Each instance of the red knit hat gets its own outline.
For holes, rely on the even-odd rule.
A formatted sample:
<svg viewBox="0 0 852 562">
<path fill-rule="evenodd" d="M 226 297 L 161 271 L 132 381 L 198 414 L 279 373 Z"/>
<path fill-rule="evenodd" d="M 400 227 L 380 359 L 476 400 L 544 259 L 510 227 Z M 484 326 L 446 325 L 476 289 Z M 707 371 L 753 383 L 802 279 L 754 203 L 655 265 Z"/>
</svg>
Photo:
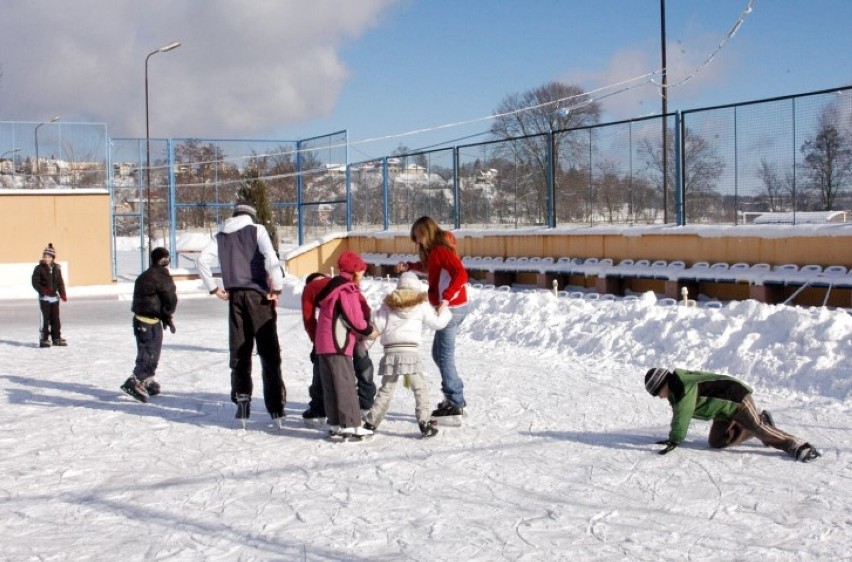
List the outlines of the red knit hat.
<svg viewBox="0 0 852 562">
<path fill-rule="evenodd" d="M 346 251 L 341 254 L 338 260 L 338 267 L 341 273 L 353 274 L 357 272 L 365 271 L 367 268 L 366 264 L 363 260 L 356 252 Z"/>
</svg>

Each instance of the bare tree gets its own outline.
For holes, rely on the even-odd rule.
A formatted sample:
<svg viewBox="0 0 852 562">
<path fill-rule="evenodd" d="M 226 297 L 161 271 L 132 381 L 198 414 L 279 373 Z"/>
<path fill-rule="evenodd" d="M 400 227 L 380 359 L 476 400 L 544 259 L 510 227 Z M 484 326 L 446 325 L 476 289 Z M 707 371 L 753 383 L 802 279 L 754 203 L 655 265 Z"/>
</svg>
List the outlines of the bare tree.
<svg viewBox="0 0 852 562">
<path fill-rule="evenodd" d="M 494 138 L 507 141 L 499 146 L 498 155 L 516 161 L 518 169 L 529 176 L 536 198 L 523 201 L 536 216 L 542 217 L 546 215 L 548 164 L 548 133 L 555 131 L 567 131 L 553 135 L 554 158 L 560 166 L 573 167 L 573 162 L 586 160 L 580 156 L 588 150 L 588 143 L 579 135 L 572 134 L 569 130 L 599 123 L 601 110 L 599 105 L 578 86 L 557 82 L 552 82 L 520 94 L 512 94 L 504 98 L 495 110 L 496 117 L 490 131 Z"/>
<path fill-rule="evenodd" d="M 716 184 L 724 169 L 724 164 L 713 147 L 706 139 L 686 129 L 683 138 L 684 161 L 683 178 L 684 206 L 686 218 L 691 221 L 703 221 L 710 219 L 714 208 L 721 201 L 716 190 Z M 639 142 L 638 154 L 646 159 L 646 170 L 650 180 L 662 193 L 663 185 L 663 153 L 661 141 L 654 142 L 646 138 Z M 675 162 L 674 132 L 667 136 L 667 145 L 666 150 L 668 162 Z M 668 185 L 676 186 L 676 166 L 667 166 Z M 674 190 L 669 190 L 669 200 L 665 204 L 674 207 Z"/>
<path fill-rule="evenodd" d="M 773 212 L 785 211 L 784 199 L 786 195 L 789 199 L 792 195 L 790 186 L 787 180 L 780 177 L 775 165 L 768 162 L 765 158 L 761 158 L 761 162 L 756 174 L 763 185 L 763 191 L 759 197 L 766 203 L 766 210 Z"/>
<path fill-rule="evenodd" d="M 811 190 L 817 194 L 822 210 L 830 211 L 834 209 L 838 196 L 843 193 L 852 174 L 852 144 L 848 135 L 843 134 L 836 125 L 839 119 L 837 108 L 830 104 L 821 113 L 818 123 L 818 130 L 814 139 L 805 141 L 800 149 L 803 156 L 803 167 L 807 175 Z"/>
</svg>

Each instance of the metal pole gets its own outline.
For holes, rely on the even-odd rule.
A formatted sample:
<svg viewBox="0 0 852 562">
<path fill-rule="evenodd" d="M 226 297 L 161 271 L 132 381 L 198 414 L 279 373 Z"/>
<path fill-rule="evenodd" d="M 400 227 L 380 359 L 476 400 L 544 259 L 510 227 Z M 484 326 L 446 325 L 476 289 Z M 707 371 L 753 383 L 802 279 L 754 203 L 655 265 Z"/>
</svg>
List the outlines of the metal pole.
<svg viewBox="0 0 852 562">
<path fill-rule="evenodd" d="M 666 37 L 665 12 L 665 0 L 660 0 L 661 30 L 661 59 L 662 65 L 661 82 L 662 86 L 661 90 L 662 106 L 662 162 L 663 184 L 663 201 L 664 223 L 668 223 L 667 200 L 668 195 L 667 178 L 667 158 L 668 154 L 667 147 L 667 84 Z"/>
<path fill-rule="evenodd" d="M 149 99 L 148 76 L 148 62 L 150 57 L 158 53 L 162 53 L 167 52 L 181 46 L 181 42 L 173 42 L 151 52 L 146 56 L 145 63 L 144 83 L 145 89 L 145 109 L 146 131 L 146 214 L 148 245 L 149 252 L 153 247 L 152 222 L 150 216 L 150 209 L 151 205 L 150 196 L 150 175 L 151 171 L 150 154 L 150 138 L 149 115 Z"/>
<path fill-rule="evenodd" d="M 55 115 L 48 120 L 50 121 L 39 123 L 35 128 L 34 134 L 35 138 L 35 159 L 36 173 L 37 183 L 40 188 L 41 185 L 41 181 L 39 159 L 39 148 L 38 133 L 38 129 L 45 124 L 54 122 L 60 119 L 62 117 L 59 115 Z"/>
</svg>

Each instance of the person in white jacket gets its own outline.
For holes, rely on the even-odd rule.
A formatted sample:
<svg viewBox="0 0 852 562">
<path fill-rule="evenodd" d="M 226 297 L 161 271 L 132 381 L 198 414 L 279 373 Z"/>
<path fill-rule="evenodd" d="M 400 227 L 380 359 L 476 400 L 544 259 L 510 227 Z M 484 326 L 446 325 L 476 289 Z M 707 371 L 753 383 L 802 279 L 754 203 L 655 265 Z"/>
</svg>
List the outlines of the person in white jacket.
<svg viewBox="0 0 852 562">
<path fill-rule="evenodd" d="M 404 376 L 415 397 L 415 413 L 421 433 L 424 437 L 434 436 L 438 431 L 436 421 L 430 419 L 428 388 L 423 372 L 419 349 L 424 325 L 434 330 L 441 330 L 451 321 L 452 315 L 447 306 L 443 305 L 436 310 L 429 304 L 427 293 L 423 291 L 419 280 L 413 272 L 407 272 L 402 274 L 394 291 L 387 296 L 373 319 L 374 326 L 381 335 L 380 340 L 384 348 L 384 354 L 379 367 L 381 385 L 372 407 L 365 417 L 365 428 L 374 430 L 380 425 L 386 414 L 399 377 Z"/>
</svg>

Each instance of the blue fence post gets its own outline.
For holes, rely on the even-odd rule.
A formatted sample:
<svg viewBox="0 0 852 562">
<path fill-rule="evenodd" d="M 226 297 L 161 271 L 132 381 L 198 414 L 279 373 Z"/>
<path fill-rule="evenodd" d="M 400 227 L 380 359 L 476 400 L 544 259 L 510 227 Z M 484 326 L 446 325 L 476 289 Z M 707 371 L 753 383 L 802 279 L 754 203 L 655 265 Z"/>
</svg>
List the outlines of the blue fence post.
<svg viewBox="0 0 852 562">
<path fill-rule="evenodd" d="M 175 262 L 179 267 L 179 257 L 176 246 L 176 189 L 175 166 L 175 150 L 174 143 L 172 138 L 167 138 L 167 145 L 168 160 L 169 206 L 169 249 L 172 255 L 175 256 Z"/>
<path fill-rule="evenodd" d="M 138 204 L 140 231 L 140 273 L 145 270 L 146 252 L 146 236 L 145 236 L 147 225 L 145 221 L 145 201 L 143 191 L 143 180 L 141 172 L 138 176 Z M 150 171 L 146 164 L 144 168 L 142 165 L 142 141 L 137 141 L 138 161 L 137 170 L 145 170 L 146 178 Z"/>
<path fill-rule="evenodd" d="M 454 225 L 454 229 L 459 229 L 461 224 L 460 217 L 460 192 L 459 171 L 460 167 L 459 160 L 459 150 L 458 146 L 453 146 L 453 185 L 454 201 L 453 205 Z"/>
<path fill-rule="evenodd" d="M 792 213 L 793 215 L 791 224 L 796 225 L 797 199 L 797 181 L 796 183 L 797 174 L 796 157 L 797 159 L 796 140 L 796 99 L 795 97 L 791 100 L 792 104 L 792 122 L 793 156 L 792 190 Z"/>
<path fill-rule="evenodd" d="M 678 227 L 686 224 L 684 209 L 684 189 L 682 167 L 684 154 L 683 147 L 683 120 L 681 116 L 681 111 L 675 112 L 675 137 L 674 141 L 675 153 L 675 162 L 676 188 L 675 192 L 676 202 L 676 219 Z M 663 151 L 663 158 L 665 158 L 666 149 L 664 146 Z M 666 200 L 663 205 L 667 205 Z"/>
<path fill-rule="evenodd" d="M 106 164 L 107 166 L 106 175 L 107 184 L 110 196 L 110 208 L 109 212 L 111 231 L 110 241 L 111 271 L 112 280 L 115 281 L 117 277 L 116 242 L 115 192 L 114 173 L 112 162 L 112 151 L 113 145 L 105 129 L 106 151 Z"/>
<path fill-rule="evenodd" d="M 382 160 L 383 191 L 383 230 L 389 230 L 390 220 L 390 208 L 389 185 L 389 173 L 388 158 L 386 155 Z"/>
<path fill-rule="evenodd" d="M 555 145 L 555 137 L 552 130 L 548 132 L 548 144 L 546 153 L 547 159 L 547 173 L 546 177 L 547 191 L 547 202 L 546 200 L 547 216 L 546 223 L 549 228 L 555 228 L 556 224 L 555 199 L 555 193 L 556 161 L 557 161 Z"/>
<path fill-rule="evenodd" d="M 353 228 L 352 217 L 351 192 L 351 172 L 349 164 L 348 132 L 344 130 L 345 144 L 345 178 L 346 186 L 345 184 L 346 200 L 346 220 L 347 232 L 351 232 Z"/>
<path fill-rule="evenodd" d="M 303 219 L 302 191 L 303 187 L 301 168 L 301 141 L 296 141 L 296 178 L 297 212 L 297 243 L 301 246 L 304 242 Z"/>
</svg>

